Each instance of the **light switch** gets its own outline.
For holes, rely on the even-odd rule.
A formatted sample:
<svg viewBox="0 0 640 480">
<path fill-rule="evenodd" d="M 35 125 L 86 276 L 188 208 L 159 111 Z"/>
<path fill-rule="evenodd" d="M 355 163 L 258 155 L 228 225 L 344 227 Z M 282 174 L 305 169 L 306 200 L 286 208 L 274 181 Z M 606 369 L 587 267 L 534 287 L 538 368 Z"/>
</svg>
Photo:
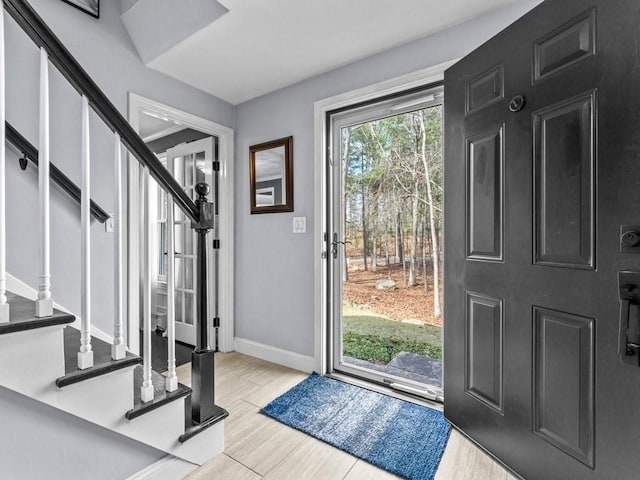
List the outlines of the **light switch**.
<svg viewBox="0 0 640 480">
<path fill-rule="evenodd" d="M 293 233 L 306 233 L 306 217 L 293 217 Z"/>
</svg>

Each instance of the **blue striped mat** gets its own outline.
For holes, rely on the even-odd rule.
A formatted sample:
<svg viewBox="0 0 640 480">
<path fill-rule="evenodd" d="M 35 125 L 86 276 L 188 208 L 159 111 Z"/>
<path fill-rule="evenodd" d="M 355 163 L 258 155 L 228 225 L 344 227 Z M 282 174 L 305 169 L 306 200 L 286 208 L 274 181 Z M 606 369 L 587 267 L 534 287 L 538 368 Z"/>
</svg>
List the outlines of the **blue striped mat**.
<svg viewBox="0 0 640 480">
<path fill-rule="evenodd" d="M 392 473 L 411 480 L 433 480 L 448 440 L 450 427 L 442 412 L 397 399 L 313 373 L 306 379 L 262 409 L 262 413 Z"/>
</svg>

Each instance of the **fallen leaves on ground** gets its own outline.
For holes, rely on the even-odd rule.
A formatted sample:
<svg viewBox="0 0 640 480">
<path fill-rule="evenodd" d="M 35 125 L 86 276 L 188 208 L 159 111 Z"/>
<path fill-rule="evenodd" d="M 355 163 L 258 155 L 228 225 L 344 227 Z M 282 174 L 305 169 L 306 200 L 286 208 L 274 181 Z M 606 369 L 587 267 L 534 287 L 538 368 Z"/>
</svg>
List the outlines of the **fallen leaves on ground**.
<svg viewBox="0 0 640 480">
<path fill-rule="evenodd" d="M 380 315 L 385 316 L 397 321 L 412 320 L 435 326 L 442 326 L 442 317 L 435 317 L 433 309 L 433 280 L 432 271 L 427 270 L 427 280 L 428 292 L 425 292 L 422 271 L 418 276 L 418 285 L 414 287 L 406 287 L 402 264 L 392 264 L 389 270 L 386 265 L 380 264 L 376 272 L 363 269 L 363 265 L 351 265 L 348 273 L 349 279 L 344 285 L 344 303 L 364 311 L 372 311 Z M 376 281 L 387 278 L 392 278 L 396 283 L 396 288 L 388 290 L 376 290 Z M 405 273 L 408 278 L 408 265 Z"/>
</svg>

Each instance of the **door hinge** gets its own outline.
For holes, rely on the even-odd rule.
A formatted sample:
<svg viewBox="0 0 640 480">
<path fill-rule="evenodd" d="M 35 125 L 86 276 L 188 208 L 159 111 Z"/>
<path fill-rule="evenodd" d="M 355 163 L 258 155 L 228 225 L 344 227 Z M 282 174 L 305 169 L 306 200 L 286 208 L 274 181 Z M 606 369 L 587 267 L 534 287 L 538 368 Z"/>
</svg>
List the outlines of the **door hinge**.
<svg viewBox="0 0 640 480">
<path fill-rule="evenodd" d="M 213 171 L 217 171 L 216 172 L 220 171 L 220 162 L 218 161 L 214 161 L 213 164 Z"/>
<path fill-rule="evenodd" d="M 213 317 L 213 327 L 215 328 L 219 328 L 220 326 L 220 319 L 219 317 L 215 317 L 214 319 Z"/>
<path fill-rule="evenodd" d="M 213 249 L 220 249 L 220 240 L 218 239 L 214 239 L 213 242 Z"/>
</svg>

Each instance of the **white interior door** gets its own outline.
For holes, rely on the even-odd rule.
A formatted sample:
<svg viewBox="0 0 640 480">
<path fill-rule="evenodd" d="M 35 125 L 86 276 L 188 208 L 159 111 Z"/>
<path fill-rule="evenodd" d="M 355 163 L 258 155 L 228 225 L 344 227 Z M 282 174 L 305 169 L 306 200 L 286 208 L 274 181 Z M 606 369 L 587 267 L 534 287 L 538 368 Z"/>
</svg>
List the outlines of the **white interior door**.
<svg viewBox="0 0 640 480">
<path fill-rule="evenodd" d="M 196 285 L 197 237 L 191 226 L 191 222 L 179 208 L 174 207 L 175 259 L 175 331 L 177 340 L 190 345 L 196 345 Z M 203 181 L 213 188 L 212 175 L 213 171 L 214 151 L 213 137 L 208 137 L 197 141 L 182 144 L 167 150 L 167 167 L 192 200 L 196 200 L 195 186 Z M 211 311 L 212 299 L 211 292 L 216 290 L 213 284 L 213 256 L 210 252 L 208 256 L 209 262 L 208 269 L 208 306 Z M 213 198 L 210 192 L 209 201 Z M 208 246 L 213 242 L 207 241 Z M 206 318 L 212 318 L 210 314 Z"/>
</svg>

